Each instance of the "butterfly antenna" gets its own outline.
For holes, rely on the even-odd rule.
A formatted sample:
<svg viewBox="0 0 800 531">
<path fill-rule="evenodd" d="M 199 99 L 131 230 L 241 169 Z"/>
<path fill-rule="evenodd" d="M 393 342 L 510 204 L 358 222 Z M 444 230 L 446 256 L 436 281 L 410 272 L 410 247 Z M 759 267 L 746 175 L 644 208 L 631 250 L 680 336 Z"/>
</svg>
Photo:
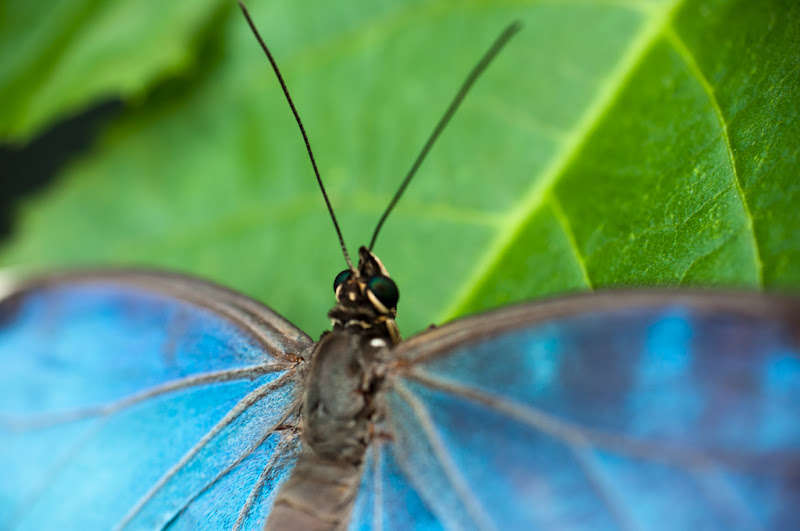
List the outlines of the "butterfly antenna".
<svg viewBox="0 0 800 531">
<path fill-rule="evenodd" d="M 521 28 L 521 22 L 515 21 L 504 30 L 477 64 L 472 69 L 426 142 L 400 186 L 379 220 L 375 229 L 368 250 L 372 250 L 380 230 L 424 160 L 441 133 L 449 122 L 473 85 L 506 44 Z"/>
<path fill-rule="evenodd" d="M 276 62 L 257 29 L 246 7 L 243 2 L 239 0 L 239 6 L 245 17 L 247 22 L 267 57 L 279 82 L 302 135 L 317 181 L 336 231 L 344 257 L 350 269 L 355 271 L 348 252 L 337 220 L 330 201 L 322 181 L 305 129 Z"/>
</svg>

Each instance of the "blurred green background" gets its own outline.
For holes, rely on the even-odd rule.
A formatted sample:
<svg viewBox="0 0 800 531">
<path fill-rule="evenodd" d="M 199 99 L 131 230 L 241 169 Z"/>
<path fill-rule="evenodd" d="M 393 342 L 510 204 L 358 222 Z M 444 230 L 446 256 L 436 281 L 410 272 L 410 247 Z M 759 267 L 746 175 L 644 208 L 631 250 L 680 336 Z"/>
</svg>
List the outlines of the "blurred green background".
<svg viewBox="0 0 800 531">
<path fill-rule="evenodd" d="M 800 287 L 800 39 L 797 2 L 731 0 L 673 1 L 399 1 L 251 0 L 250 11 L 281 66 L 304 121 L 352 254 L 368 240 L 377 218 L 468 71 L 509 21 L 520 20 L 525 26 L 479 82 L 441 138 L 382 233 L 375 249 L 401 288 L 399 324 L 406 335 L 434 322 L 524 299 L 611 286 L 692 285 L 795 291 Z M 315 336 L 327 326 L 325 313 L 332 303 L 332 279 L 345 266 L 296 127 L 263 55 L 234 1 L 77 0 L 6 0 L 0 7 L 0 129 L 5 146 L 0 162 L 10 232 L 0 248 L 0 267 L 34 270 L 101 264 L 158 266 L 208 277 L 260 299 Z M 11 197 L 9 192 L 34 175 L 11 160 L 54 166 L 55 178 L 34 193 Z M 36 144 L 54 128 L 75 145 L 65 158 L 57 146 Z"/>
</svg>

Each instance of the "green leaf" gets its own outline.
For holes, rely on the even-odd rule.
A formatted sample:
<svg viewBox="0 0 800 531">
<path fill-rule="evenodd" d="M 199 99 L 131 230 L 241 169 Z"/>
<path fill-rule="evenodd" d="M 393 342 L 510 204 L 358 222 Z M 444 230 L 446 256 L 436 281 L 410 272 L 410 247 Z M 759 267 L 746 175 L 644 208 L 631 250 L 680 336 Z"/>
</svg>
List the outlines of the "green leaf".
<svg viewBox="0 0 800 531">
<path fill-rule="evenodd" d="M 225 0 L 175 0 L 168 2 L 153 0 L 51 0 L 47 2 L 32 2 L 28 0 L 5 0 L 0 7 L 0 105 L 0 137 L 22 142 L 55 120 L 77 112 L 98 99 L 135 97 L 164 76 L 172 76 L 191 67 L 197 52 L 196 43 L 205 26 L 217 19 L 221 6 L 233 7 Z"/>
<path fill-rule="evenodd" d="M 800 288 L 800 122 L 799 7 L 776 1 L 594 2 L 304 2 L 252 2 L 251 11 L 280 64 L 302 116 L 351 252 L 368 241 L 374 224 L 464 76 L 504 26 L 519 18 L 525 27 L 478 82 L 381 233 L 376 249 L 401 289 L 399 322 L 406 335 L 433 322 L 527 298 L 620 285 L 702 285 L 793 290 Z M 143 264 L 174 268 L 209 277 L 259 298 L 313 334 L 325 328 L 333 278 L 344 265 L 296 127 L 272 73 L 240 14 L 233 11 L 218 29 L 219 55 L 194 78 L 162 86 L 110 128 L 93 151 L 66 171 L 59 183 L 20 211 L 18 231 L 1 256 L 4 263 L 38 268 L 92 263 Z"/>
</svg>

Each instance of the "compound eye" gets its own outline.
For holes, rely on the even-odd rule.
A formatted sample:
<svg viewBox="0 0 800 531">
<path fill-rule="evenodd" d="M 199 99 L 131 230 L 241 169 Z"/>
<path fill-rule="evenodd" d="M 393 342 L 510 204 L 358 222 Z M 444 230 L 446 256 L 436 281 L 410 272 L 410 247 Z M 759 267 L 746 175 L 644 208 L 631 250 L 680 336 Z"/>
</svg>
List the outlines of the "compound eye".
<svg viewBox="0 0 800 531">
<path fill-rule="evenodd" d="M 387 277 L 381 275 L 377 275 L 370 278 L 367 283 L 367 288 L 378 300 L 382 304 L 388 309 L 396 308 L 399 298 L 399 292 L 397 287 L 393 280 Z"/>
<path fill-rule="evenodd" d="M 333 284 L 334 292 L 336 292 L 339 286 L 350 278 L 352 271 L 348 269 L 342 271 L 336 276 Z"/>
</svg>

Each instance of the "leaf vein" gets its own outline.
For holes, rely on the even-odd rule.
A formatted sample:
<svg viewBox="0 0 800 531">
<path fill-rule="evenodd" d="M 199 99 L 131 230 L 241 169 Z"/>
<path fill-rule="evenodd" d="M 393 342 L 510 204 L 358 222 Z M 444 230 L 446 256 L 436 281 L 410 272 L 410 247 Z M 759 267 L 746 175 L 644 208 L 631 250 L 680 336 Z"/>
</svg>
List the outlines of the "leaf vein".
<svg viewBox="0 0 800 531">
<path fill-rule="evenodd" d="M 563 210 L 560 202 L 556 196 L 552 192 L 549 196 L 549 201 L 551 205 L 554 216 L 561 226 L 571 250 L 581 272 L 582 278 L 586 285 L 590 290 L 594 289 L 586 267 L 586 260 L 578 245 L 570 222 L 567 216 Z"/>
<path fill-rule="evenodd" d="M 692 52 L 672 26 L 666 26 L 665 31 L 665 37 L 684 62 L 689 71 L 700 85 L 705 93 L 714 112 L 721 131 L 721 137 L 726 150 L 732 176 L 732 180 L 744 210 L 747 221 L 747 230 L 751 237 L 756 273 L 759 285 L 763 287 L 763 266 L 760 256 L 760 252 L 754 228 L 754 221 L 740 177 L 737 169 L 735 156 L 731 144 L 728 125 L 716 96 L 712 85 L 696 61 Z"/>
</svg>

